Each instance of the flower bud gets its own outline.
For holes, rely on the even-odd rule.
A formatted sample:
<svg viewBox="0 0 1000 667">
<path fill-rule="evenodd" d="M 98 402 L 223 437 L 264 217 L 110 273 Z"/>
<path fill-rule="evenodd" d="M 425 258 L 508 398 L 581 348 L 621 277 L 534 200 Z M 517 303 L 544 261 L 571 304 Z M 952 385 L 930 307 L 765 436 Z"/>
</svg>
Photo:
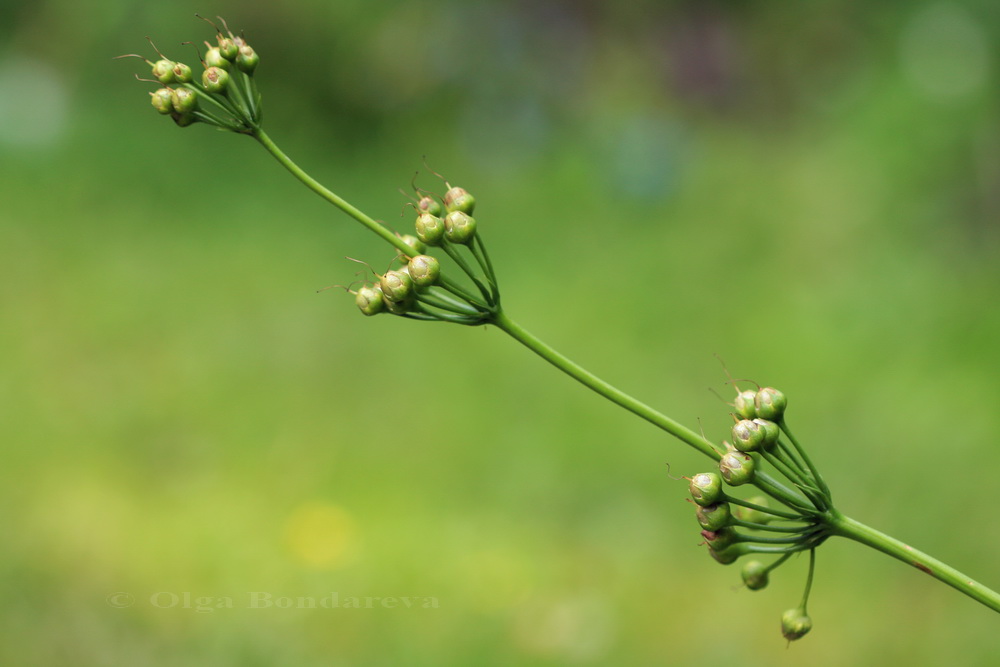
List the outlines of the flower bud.
<svg viewBox="0 0 1000 667">
<path fill-rule="evenodd" d="M 752 420 L 764 430 L 764 437 L 760 447 L 765 450 L 770 450 L 777 443 L 780 433 L 780 428 L 776 422 L 760 418 L 756 418 Z"/>
<path fill-rule="evenodd" d="M 175 63 L 167 59 L 161 59 L 152 64 L 152 75 L 160 82 L 164 84 L 172 83 L 175 79 L 173 70 Z"/>
<path fill-rule="evenodd" d="M 167 88 L 160 88 L 151 94 L 151 104 L 160 114 L 167 115 L 174 111 L 172 100 L 172 91 Z"/>
<path fill-rule="evenodd" d="M 757 392 L 755 398 L 755 409 L 758 417 L 777 422 L 781 420 L 787 405 L 787 400 L 784 394 L 780 391 L 770 387 L 766 387 Z"/>
<path fill-rule="evenodd" d="M 739 392 L 734 402 L 734 407 L 738 415 L 744 419 L 754 419 L 756 416 L 755 402 L 756 392 L 748 390 Z"/>
<path fill-rule="evenodd" d="M 724 527 L 729 524 L 731 517 L 731 511 L 728 503 L 724 502 L 720 502 L 705 506 L 698 506 L 696 510 L 696 518 L 703 529 L 710 531 L 716 531 Z"/>
<path fill-rule="evenodd" d="M 704 506 L 713 504 L 722 496 L 722 481 L 720 475 L 715 472 L 707 472 L 705 473 L 700 473 L 691 478 L 689 486 L 690 493 L 694 501 L 699 505 Z"/>
<path fill-rule="evenodd" d="M 212 66 L 204 71 L 202 77 L 202 83 L 206 90 L 212 93 L 219 93 L 224 91 L 228 84 L 229 80 L 229 75 L 226 70 L 216 66 Z"/>
<path fill-rule="evenodd" d="M 761 446 L 765 437 L 765 431 L 763 427 L 754 421 L 743 419 L 736 423 L 732 429 L 733 446 L 738 450 L 744 452 L 750 452 L 758 450 Z"/>
<path fill-rule="evenodd" d="M 415 285 L 419 287 L 426 287 L 434 284 L 439 278 L 441 269 L 439 260 L 431 256 L 425 255 L 418 255 L 409 259 L 408 266 L 408 272 Z"/>
<path fill-rule="evenodd" d="M 363 314 L 367 316 L 371 316 L 382 312 L 385 308 L 385 300 L 382 292 L 379 286 L 375 285 L 370 286 L 366 285 L 357 290 L 355 302 Z"/>
<path fill-rule="evenodd" d="M 238 68 L 243 72 L 249 75 L 252 74 L 259 62 L 260 58 L 253 48 L 247 45 L 240 47 L 235 61 Z"/>
<path fill-rule="evenodd" d="M 767 524 L 773 519 L 773 515 L 753 508 L 740 506 L 734 509 L 734 515 L 739 519 L 750 523 L 763 524 Z M 768 507 L 768 499 L 764 496 L 755 496 L 748 499 L 750 503 L 764 507 Z"/>
<path fill-rule="evenodd" d="M 429 196 L 424 196 L 418 201 L 417 210 L 421 213 L 427 213 L 436 217 L 440 217 L 444 211 L 444 210 L 440 202 Z"/>
<path fill-rule="evenodd" d="M 444 196 L 444 203 L 445 209 L 449 212 L 459 211 L 468 215 L 472 215 L 475 205 L 475 198 L 463 188 L 457 187 L 453 187 L 448 190 Z"/>
<path fill-rule="evenodd" d="M 223 56 L 218 47 L 212 47 L 207 50 L 204 59 L 205 68 L 217 67 L 224 70 L 230 70 L 231 62 Z"/>
<path fill-rule="evenodd" d="M 419 214 L 415 226 L 417 236 L 425 243 L 430 246 L 436 246 L 440 244 L 445 234 L 445 226 L 442 219 L 428 212 Z"/>
<path fill-rule="evenodd" d="M 191 67 L 183 63 L 178 62 L 174 64 L 173 71 L 174 81 L 178 83 L 190 83 L 193 79 L 193 73 Z"/>
<path fill-rule="evenodd" d="M 753 479 L 755 464 L 754 459 L 748 454 L 734 450 L 723 455 L 719 463 L 720 473 L 724 480 L 730 485 L 735 486 L 745 484 Z"/>
<path fill-rule="evenodd" d="M 197 93 L 189 88 L 177 88 L 172 91 L 171 97 L 173 110 L 182 115 L 188 114 L 196 108 L 197 104 Z"/>
<path fill-rule="evenodd" d="M 451 212 L 444 218 L 445 234 L 446 238 L 453 243 L 464 244 L 471 243 L 476 230 L 476 220 L 462 211 L 455 210 Z"/>
<path fill-rule="evenodd" d="M 715 531 L 703 530 L 701 535 L 712 550 L 718 552 L 724 551 L 728 547 L 737 541 L 737 533 L 732 527 L 722 527 Z"/>
<path fill-rule="evenodd" d="M 741 576 L 744 583 L 748 589 L 754 591 L 763 589 L 769 584 L 769 571 L 762 561 L 752 560 L 745 563 L 741 571 Z"/>
<path fill-rule="evenodd" d="M 413 283 L 412 279 L 408 273 L 402 270 L 390 270 L 380 278 L 380 287 L 385 297 L 390 301 L 400 303 L 410 297 L 413 291 Z"/>
<path fill-rule="evenodd" d="M 782 634 L 787 640 L 792 641 L 799 639 L 809 632 L 812 627 L 812 622 L 810 617 L 806 614 L 804 609 L 798 608 L 790 609 L 783 613 L 781 621 Z"/>
</svg>

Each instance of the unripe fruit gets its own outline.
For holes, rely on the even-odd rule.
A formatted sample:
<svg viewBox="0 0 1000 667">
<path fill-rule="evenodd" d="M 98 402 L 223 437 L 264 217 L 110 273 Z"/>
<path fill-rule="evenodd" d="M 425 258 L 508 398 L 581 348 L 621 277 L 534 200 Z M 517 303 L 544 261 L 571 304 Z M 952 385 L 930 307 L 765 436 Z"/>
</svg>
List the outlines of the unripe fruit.
<svg viewBox="0 0 1000 667">
<path fill-rule="evenodd" d="M 722 527 L 715 531 L 703 530 L 701 535 L 712 550 L 718 552 L 724 551 L 728 547 L 737 541 L 737 533 L 732 527 Z"/>
<path fill-rule="evenodd" d="M 400 303 L 406 300 L 413 293 L 413 282 L 408 273 L 402 270 L 392 270 L 383 275 L 380 280 L 380 286 L 384 296 L 390 301 Z"/>
<path fill-rule="evenodd" d="M 188 114 L 196 108 L 197 104 L 197 93 L 189 88 L 179 88 L 172 91 L 172 105 L 174 110 L 179 114 Z"/>
<path fill-rule="evenodd" d="M 427 213 L 436 217 L 440 217 L 444 211 L 444 210 L 440 202 L 429 196 L 424 196 L 418 201 L 417 210 L 421 213 Z"/>
<path fill-rule="evenodd" d="M 739 554 L 736 549 L 730 549 L 721 551 L 717 551 L 709 546 L 708 550 L 711 557 L 721 564 L 726 565 L 732 564 L 734 562 L 739 558 Z"/>
<path fill-rule="evenodd" d="M 741 576 L 746 587 L 750 590 L 761 590 L 769 584 L 768 569 L 762 562 L 756 560 L 751 560 L 744 565 L 741 571 Z"/>
<path fill-rule="evenodd" d="M 415 285 L 422 287 L 426 287 L 434 284 L 438 279 L 440 275 L 440 263 L 436 258 L 426 255 L 417 255 L 409 260 L 408 265 L 408 272 Z"/>
<path fill-rule="evenodd" d="M 705 473 L 700 473 L 691 478 L 689 486 L 690 493 L 693 499 L 698 505 L 705 506 L 715 503 L 722 495 L 722 483 L 721 476 L 715 472 L 707 472 Z"/>
<path fill-rule="evenodd" d="M 172 99 L 173 100 L 172 90 L 166 88 L 160 88 L 151 94 L 151 104 L 160 114 L 167 115 L 174 111 Z"/>
<path fill-rule="evenodd" d="M 175 78 L 173 70 L 175 63 L 167 59 L 161 59 L 152 64 L 152 74 L 160 83 L 167 84 L 174 82 Z"/>
<path fill-rule="evenodd" d="M 436 246 L 440 244 L 445 234 L 445 226 L 442 219 L 433 215 L 429 213 L 421 213 L 416 220 L 415 227 L 416 233 L 420 240 L 430 246 Z"/>
<path fill-rule="evenodd" d="M 426 245 L 418 238 L 412 235 L 404 235 L 399 238 L 405 244 L 411 248 L 415 254 L 421 254 L 426 251 Z M 407 257 L 415 256 L 408 253 Z"/>
<path fill-rule="evenodd" d="M 738 486 L 746 483 L 752 480 L 754 475 L 755 463 L 752 457 L 745 453 L 737 451 L 730 451 L 723 455 L 719 463 L 720 473 L 724 480 L 729 484 L 733 486 Z"/>
<path fill-rule="evenodd" d="M 767 524 L 773 519 L 773 515 L 753 508 L 741 506 L 734 509 L 734 515 L 739 519 L 746 522 L 760 524 Z M 764 496 L 755 496 L 747 500 L 751 503 L 763 507 L 768 507 L 768 499 Z"/>
<path fill-rule="evenodd" d="M 205 68 L 217 67 L 225 70 L 229 70 L 231 66 L 231 62 L 223 56 L 218 47 L 212 47 L 207 50 L 204 59 Z"/>
<path fill-rule="evenodd" d="M 394 301 L 387 299 L 385 299 L 384 303 L 386 311 L 392 314 L 398 315 L 402 315 L 408 312 L 413 302 L 411 298 L 408 298 L 402 301 Z"/>
<path fill-rule="evenodd" d="M 191 67 L 183 63 L 178 62 L 174 64 L 173 71 L 174 81 L 178 83 L 190 83 L 193 79 L 193 73 Z"/>
<path fill-rule="evenodd" d="M 756 418 L 752 420 L 764 430 L 764 437 L 760 447 L 765 450 L 770 450 L 777 443 L 780 433 L 780 427 L 774 422 L 766 419 Z"/>
<path fill-rule="evenodd" d="M 734 407 L 738 415 L 744 419 L 754 419 L 756 416 L 755 402 L 756 392 L 748 390 L 739 392 L 734 402 Z"/>
<path fill-rule="evenodd" d="M 224 69 L 214 66 L 208 68 L 203 72 L 202 79 L 203 85 L 205 89 L 212 93 L 219 93 L 225 90 L 229 81 L 229 73 Z"/>
<path fill-rule="evenodd" d="M 475 234 L 476 228 L 476 222 L 474 218 L 461 211 L 456 210 L 451 212 L 444 218 L 445 234 L 446 238 L 453 243 L 464 244 L 471 243 Z"/>
<path fill-rule="evenodd" d="M 781 621 L 782 634 L 787 640 L 792 641 L 799 639 L 809 632 L 812 627 L 812 622 L 810 617 L 800 608 L 790 609 L 783 613 Z"/>
<path fill-rule="evenodd" d="M 230 61 L 235 60 L 239 51 L 238 47 L 232 39 L 223 35 L 222 33 L 217 33 L 218 48 L 221 55 L 226 59 Z"/>
<path fill-rule="evenodd" d="M 197 118 L 191 113 L 185 114 L 180 114 L 175 112 L 171 115 L 176 124 L 180 127 L 186 127 L 196 122 L 197 122 Z"/>
<path fill-rule="evenodd" d="M 364 315 L 371 316 L 380 313 L 385 309 L 385 300 L 382 292 L 379 286 L 364 286 L 359 289 L 356 294 L 356 304 Z"/>
<path fill-rule="evenodd" d="M 762 426 L 753 421 L 747 419 L 743 419 L 733 425 L 732 432 L 733 444 L 736 449 L 743 452 L 750 452 L 758 450 L 764 441 L 765 437 L 765 431 Z"/>
<path fill-rule="evenodd" d="M 757 392 L 755 398 L 755 409 L 758 417 L 777 422 L 781 420 L 787 405 L 787 400 L 784 394 L 780 391 L 770 387 L 766 387 Z"/>
<path fill-rule="evenodd" d="M 731 518 L 731 511 L 728 503 L 724 502 L 720 502 L 705 506 L 698 506 L 696 512 L 696 518 L 703 529 L 710 531 L 716 531 L 728 525 Z"/>
<path fill-rule="evenodd" d="M 235 61 L 238 68 L 246 74 L 251 75 L 259 63 L 260 59 L 259 55 L 255 52 L 253 48 L 247 45 L 240 47 Z"/>
<path fill-rule="evenodd" d="M 457 187 L 453 187 L 448 190 L 444 196 L 444 206 L 448 212 L 459 211 L 468 215 L 473 213 L 475 206 L 475 198 L 463 188 Z"/>
</svg>

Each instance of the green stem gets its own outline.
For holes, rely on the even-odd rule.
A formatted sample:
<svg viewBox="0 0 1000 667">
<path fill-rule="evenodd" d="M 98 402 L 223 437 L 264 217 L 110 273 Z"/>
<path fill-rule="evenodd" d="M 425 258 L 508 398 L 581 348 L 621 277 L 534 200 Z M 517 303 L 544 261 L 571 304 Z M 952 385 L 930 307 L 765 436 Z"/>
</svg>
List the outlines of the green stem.
<svg viewBox="0 0 1000 667">
<path fill-rule="evenodd" d="M 831 534 L 843 536 L 875 549 L 908 564 L 950 586 L 995 611 L 1000 612 L 1000 594 L 976 581 L 952 567 L 896 539 L 831 509 L 827 521 Z"/>
<path fill-rule="evenodd" d="M 413 253 L 413 249 L 386 227 L 370 217 L 325 187 L 305 172 L 280 149 L 261 128 L 256 128 L 253 136 L 290 172 L 299 180 L 317 194 L 340 209 L 386 241 L 403 252 L 408 256 Z"/>
<path fill-rule="evenodd" d="M 502 309 L 498 309 L 493 316 L 493 323 L 508 334 L 554 366 L 592 390 L 670 434 L 717 462 L 722 456 L 707 439 L 620 390 L 583 368 L 536 337 L 509 318 Z M 813 511 L 808 500 L 769 476 L 760 472 L 755 474 L 753 485 L 788 506 L 808 511 Z"/>
</svg>

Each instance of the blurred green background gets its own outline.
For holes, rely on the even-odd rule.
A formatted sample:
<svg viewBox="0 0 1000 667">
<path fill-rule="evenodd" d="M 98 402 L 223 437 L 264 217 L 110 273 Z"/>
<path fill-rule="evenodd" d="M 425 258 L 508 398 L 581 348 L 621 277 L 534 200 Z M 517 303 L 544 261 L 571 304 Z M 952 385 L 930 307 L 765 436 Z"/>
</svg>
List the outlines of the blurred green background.
<svg viewBox="0 0 1000 667">
<path fill-rule="evenodd" d="M 729 431 L 729 409 L 708 388 L 730 396 L 718 354 L 734 375 L 781 387 L 790 397 L 789 419 L 825 473 L 841 509 L 998 587 L 995 497 L 1000 357 L 1000 9 L 994 1 L 925 3 L 360 1 L 267 3 L 0 1 L 0 579 L 3 585 L 0 663 L 7 665 L 735 665 L 996 664 L 998 617 L 984 607 L 876 552 L 836 539 L 820 549 L 812 602 L 813 634 L 788 648 L 778 631 L 780 613 L 800 598 L 806 562 L 793 559 L 758 594 L 739 589 L 738 565 L 724 569 L 705 555 L 680 475 L 706 470 L 708 461 L 566 379 L 499 332 L 360 316 L 341 290 L 315 290 L 354 279 L 356 257 L 381 267 L 391 252 L 373 236 L 304 189 L 251 140 L 198 126 L 181 130 L 150 108 L 140 60 L 110 57 L 158 48 L 187 61 L 213 30 L 192 15 L 222 15 L 258 49 L 268 131 L 305 169 L 375 217 L 406 230 L 400 193 L 419 169 L 425 187 L 439 187 L 421 161 L 473 192 L 512 317 L 584 365 L 717 441 Z M 396 607 L 347 608 L 365 598 L 396 598 Z"/>
</svg>

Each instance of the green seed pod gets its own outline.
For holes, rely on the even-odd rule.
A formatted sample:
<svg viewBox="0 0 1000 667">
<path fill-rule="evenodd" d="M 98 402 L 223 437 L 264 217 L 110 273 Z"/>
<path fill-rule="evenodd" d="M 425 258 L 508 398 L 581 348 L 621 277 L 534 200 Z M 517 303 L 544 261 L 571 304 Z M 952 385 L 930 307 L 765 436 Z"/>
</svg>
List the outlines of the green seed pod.
<svg viewBox="0 0 1000 667">
<path fill-rule="evenodd" d="M 409 274 L 403 270 L 391 270 L 381 277 L 380 284 L 381 289 L 385 297 L 389 300 L 398 303 L 406 301 L 413 294 L 413 281 Z"/>
<path fill-rule="evenodd" d="M 703 529 L 710 531 L 716 531 L 728 525 L 731 518 L 731 512 L 729 504 L 725 502 L 720 502 L 705 506 L 698 506 L 696 510 L 696 518 Z"/>
<path fill-rule="evenodd" d="M 463 188 L 457 187 L 453 187 L 448 190 L 444 196 L 444 203 L 445 209 L 449 212 L 459 211 L 468 215 L 473 213 L 475 206 L 475 198 Z"/>
<path fill-rule="evenodd" d="M 198 121 L 197 118 L 191 113 L 182 114 L 175 112 L 171 116 L 179 127 L 186 127 Z"/>
<path fill-rule="evenodd" d="M 392 314 L 398 315 L 402 315 L 408 312 L 413 304 L 412 297 L 399 302 L 385 299 L 384 303 L 386 311 Z"/>
<path fill-rule="evenodd" d="M 756 417 L 755 398 L 757 392 L 750 390 L 739 392 L 734 402 L 734 407 L 738 415 L 744 419 L 753 419 Z"/>
<path fill-rule="evenodd" d="M 750 560 L 744 565 L 741 571 L 741 576 L 744 583 L 748 589 L 754 591 L 763 589 L 769 584 L 769 573 L 767 568 L 762 562 L 755 560 Z"/>
<path fill-rule="evenodd" d="M 259 62 L 260 58 L 253 48 L 247 45 L 240 47 L 235 61 L 238 68 L 248 75 L 252 75 Z"/>
<path fill-rule="evenodd" d="M 382 312 L 385 308 L 385 300 L 382 292 L 379 286 L 375 285 L 362 287 L 357 291 L 355 302 L 363 314 L 367 316 L 371 316 Z"/>
<path fill-rule="evenodd" d="M 691 478 L 689 486 L 690 493 L 695 503 L 701 506 L 706 506 L 715 503 L 722 495 L 722 483 L 721 476 L 715 472 L 707 472 L 705 473 L 700 473 Z"/>
<path fill-rule="evenodd" d="M 436 217 L 440 217 L 444 211 L 444 210 L 440 202 L 429 196 L 424 196 L 418 201 L 417 210 L 421 213 L 427 213 Z"/>
<path fill-rule="evenodd" d="M 430 246 L 439 246 L 445 234 L 445 226 L 442 219 L 428 212 L 419 214 L 415 224 L 416 233 L 420 240 Z"/>
<path fill-rule="evenodd" d="M 777 443 L 780 433 L 780 427 L 774 422 L 766 419 L 756 418 L 752 420 L 764 430 L 764 437 L 760 447 L 765 450 L 770 450 Z"/>
<path fill-rule="evenodd" d="M 202 83 L 206 90 L 212 93 L 219 93 L 225 90 L 229 81 L 229 75 L 226 70 L 213 65 L 204 71 L 202 77 Z"/>
<path fill-rule="evenodd" d="M 789 641 L 793 641 L 799 639 L 808 633 L 812 627 L 812 622 L 810 617 L 806 614 L 804 609 L 797 608 L 787 610 L 783 613 L 781 621 L 782 635 Z"/>
<path fill-rule="evenodd" d="M 204 61 L 206 68 L 217 67 L 224 70 L 229 70 L 231 66 L 231 62 L 223 56 L 218 47 L 210 47 L 205 54 Z"/>
<path fill-rule="evenodd" d="M 173 73 L 175 82 L 184 84 L 185 83 L 190 83 L 193 79 L 193 72 L 191 67 L 183 63 L 178 62 L 174 64 Z"/>
<path fill-rule="evenodd" d="M 714 551 L 719 552 L 723 551 L 736 542 L 738 534 L 732 527 L 722 527 L 715 531 L 703 530 L 701 534 L 710 548 Z"/>
<path fill-rule="evenodd" d="M 767 524 L 774 518 L 771 514 L 748 507 L 739 506 L 734 509 L 734 515 L 740 520 L 752 523 L 761 524 Z M 768 499 L 764 496 L 755 496 L 748 499 L 748 502 L 764 507 L 768 507 Z"/>
<path fill-rule="evenodd" d="M 436 283 L 440 275 L 441 269 L 439 260 L 431 256 L 425 255 L 418 255 L 409 259 L 408 266 L 408 272 L 415 285 L 419 287 L 426 287 Z"/>
<path fill-rule="evenodd" d="M 182 115 L 188 114 L 196 108 L 197 104 L 197 93 L 189 88 L 179 88 L 172 91 L 172 104 L 174 111 Z"/>
<path fill-rule="evenodd" d="M 412 235 L 400 235 L 400 240 L 412 249 L 415 254 L 421 254 L 425 252 L 427 248 L 423 241 Z M 408 258 L 416 255 L 407 255 Z"/>
<path fill-rule="evenodd" d="M 757 392 L 755 398 L 755 409 L 758 417 L 777 422 L 781 421 L 782 417 L 787 405 L 787 400 L 784 394 L 780 391 L 770 387 L 766 387 Z"/>
<path fill-rule="evenodd" d="M 754 459 L 748 454 L 734 450 L 723 455 L 719 463 L 720 473 L 724 480 L 729 484 L 733 486 L 738 486 L 747 483 L 753 479 L 755 464 Z"/>
<path fill-rule="evenodd" d="M 160 114 L 167 115 L 174 111 L 172 100 L 172 91 L 167 88 L 160 88 L 151 94 L 151 104 Z"/>
<path fill-rule="evenodd" d="M 721 551 L 717 551 L 709 546 L 708 550 L 711 557 L 721 564 L 726 565 L 732 564 L 734 562 L 739 558 L 739 552 L 735 549 L 730 549 Z"/>
<path fill-rule="evenodd" d="M 464 244 L 471 243 L 474 237 L 476 229 L 476 220 L 462 211 L 455 210 L 451 212 L 444 218 L 445 234 L 446 238 L 453 243 Z"/>
<path fill-rule="evenodd" d="M 174 82 L 175 78 L 173 70 L 175 63 L 167 59 L 161 59 L 152 64 L 152 74 L 160 83 L 167 84 Z"/>
<path fill-rule="evenodd" d="M 234 61 L 238 55 L 239 49 L 234 40 L 224 35 L 221 32 L 217 34 L 218 48 L 221 55 L 226 59 L 230 61 Z"/>
<path fill-rule="evenodd" d="M 732 429 L 733 446 L 738 450 L 744 452 L 750 452 L 758 450 L 764 441 L 765 437 L 765 429 L 754 421 L 743 419 L 736 423 Z"/>
</svg>

